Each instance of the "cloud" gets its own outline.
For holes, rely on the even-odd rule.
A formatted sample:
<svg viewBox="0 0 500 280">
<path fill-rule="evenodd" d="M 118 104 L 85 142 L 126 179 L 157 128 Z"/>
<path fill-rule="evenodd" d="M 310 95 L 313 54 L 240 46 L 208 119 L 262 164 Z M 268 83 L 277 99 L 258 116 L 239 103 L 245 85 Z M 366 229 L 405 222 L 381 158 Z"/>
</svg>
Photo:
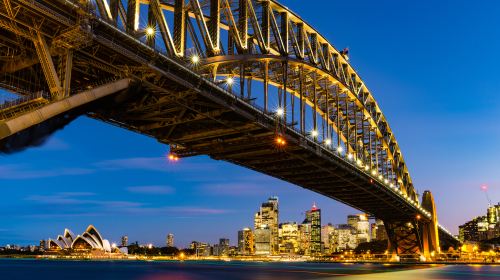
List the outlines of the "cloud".
<svg viewBox="0 0 500 280">
<path fill-rule="evenodd" d="M 241 182 L 229 182 L 227 183 L 217 183 L 201 185 L 200 189 L 203 193 L 211 195 L 217 195 L 238 196 L 261 195 L 268 195 L 273 192 L 269 186 L 270 185 L 253 183 Z"/>
<path fill-rule="evenodd" d="M 112 208 L 140 207 L 144 204 L 136 202 L 128 201 L 111 201 L 88 199 L 82 199 L 79 197 L 86 197 L 96 195 L 92 193 L 57 193 L 50 195 L 32 195 L 25 198 L 26 200 L 35 202 L 43 204 L 56 205 L 94 205 Z"/>
<path fill-rule="evenodd" d="M 94 164 L 97 168 L 104 170 L 141 170 L 163 172 L 183 172 L 200 171 L 198 170 L 207 171 L 217 169 L 217 163 L 207 163 L 185 162 L 170 163 L 165 157 L 135 157 L 131 158 L 115 159 L 101 161 Z"/>
<path fill-rule="evenodd" d="M 100 168 L 107 170 L 113 170 L 134 169 L 144 170 L 159 171 L 165 171 L 166 160 L 163 158 L 153 157 L 155 158 L 141 157 L 137 157 L 133 158 L 117 159 L 110 160 L 106 160 L 98 162 L 95 165 Z"/>
<path fill-rule="evenodd" d="M 128 214 L 143 215 L 148 214 L 146 215 L 179 216 L 179 215 L 186 216 L 211 215 L 225 214 L 228 213 L 233 212 L 232 210 L 215 208 L 209 208 L 193 206 L 173 206 L 171 207 L 139 207 L 124 209 L 124 211 Z"/>
<path fill-rule="evenodd" d="M 70 145 L 68 143 L 57 137 L 50 137 L 42 146 L 38 148 L 38 150 L 43 151 L 61 151 L 70 149 Z"/>
<path fill-rule="evenodd" d="M 91 169 L 81 168 L 59 168 L 55 167 L 49 170 L 47 169 L 39 169 L 35 170 L 26 167 L 22 165 L 12 164 L 8 164 L 6 165 L 0 166 L 0 179 L 16 180 L 46 178 L 50 177 L 67 176 L 84 175 L 89 174 L 95 171 Z"/>
<path fill-rule="evenodd" d="M 171 194 L 175 192 L 175 189 L 169 186 L 156 185 L 152 185 L 150 186 L 135 186 L 129 187 L 128 186 L 127 191 L 132 193 L 151 194 L 157 194 L 162 195 L 167 194 Z"/>
</svg>

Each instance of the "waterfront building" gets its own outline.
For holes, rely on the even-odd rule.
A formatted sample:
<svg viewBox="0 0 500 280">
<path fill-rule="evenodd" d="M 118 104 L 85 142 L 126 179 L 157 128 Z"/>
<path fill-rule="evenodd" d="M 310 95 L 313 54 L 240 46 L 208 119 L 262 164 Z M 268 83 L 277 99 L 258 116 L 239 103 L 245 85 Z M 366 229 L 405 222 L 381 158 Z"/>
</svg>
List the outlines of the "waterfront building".
<svg viewBox="0 0 500 280">
<path fill-rule="evenodd" d="M 255 251 L 255 255 L 270 255 L 271 253 L 271 230 L 268 226 L 268 225 L 263 224 L 258 228 L 255 229 L 254 233 Z"/>
<path fill-rule="evenodd" d="M 254 235 L 251 229 L 249 228 L 245 228 L 242 230 L 238 231 L 238 250 L 239 254 L 244 255 L 253 255 L 254 253 L 254 245 L 255 247 L 254 240 Z"/>
<path fill-rule="evenodd" d="M 385 226 L 382 220 L 378 220 L 377 218 L 376 223 L 377 227 L 376 229 L 376 233 L 375 240 L 388 240 L 388 236 L 386 231 Z"/>
<path fill-rule="evenodd" d="M 332 236 L 331 241 L 331 252 L 340 252 L 346 250 L 354 249 L 358 246 L 357 240 L 357 236 L 356 231 L 351 225 L 347 224 L 339 224 L 336 228 Z"/>
<path fill-rule="evenodd" d="M 103 238 L 96 228 L 92 225 L 88 225 L 87 230 L 80 235 L 75 236 L 69 229 L 65 229 L 64 234 L 59 236 L 55 239 L 47 239 L 46 246 L 49 251 L 54 252 L 65 250 L 68 250 L 74 252 L 101 252 L 110 253 L 115 250 L 111 246 L 108 240 Z"/>
<path fill-rule="evenodd" d="M 497 205 L 492 205 L 488 207 L 487 212 L 487 220 L 489 225 L 495 225 L 500 222 L 500 203 L 495 204 Z"/>
<path fill-rule="evenodd" d="M 220 240 L 219 238 L 219 250 L 218 255 L 221 256 L 227 256 L 229 253 L 229 247 L 230 247 L 229 243 L 229 239 L 225 238 L 221 238 Z"/>
<path fill-rule="evenodd" d="M 126 236 L 122 236 L 121 239 L 121 246 L 123 247 L 127 247 L 128 245 L 128 236 L 124 235 Z"/>
<path fill-rule="evenodd" d="M 370 240 L 370 236 L 369 232 L 370 230 L 369 221 L 367 215 L 363 214 L 359 214 L 355 215 L 349 215 L 348 217 L 347 224 L 349 225 L 355 230 L 356 234 L 356 243 L 359 244 L 365 242 L 369 242 Z"/>
<path fill-rule="evenodd" d="M 299 228 L 297 222 L 287 222 L 279 225 L 279 250 L 281 254 L 286 254 L 293 255 L 299 253 Z"/>
<path fill-rule="evenodd" d="M 44 251 L 46 248 L 46 240 L 40 240 L 39 245 L 39 249 L 40 251 Z"/>
<path fill-rule="evenodd" d="M 488 239 L 488 232 L 489 226 L 487 216 L 479 216 L 468 222 L 460 226 L 459 227 L 459 238 L 461 242 L 472 241 L 480 241 Z"/>
<path fill-rule="evenodd" d="M 474 241 L 482 241 L 486 240 L 500 237 L 500 202 L 495 205 L 489 205 L 486 211 L 486 215 L 477 217 L 465 223 L 459 227 L 459 239 L 461 242 Z"/>
<path fill-rule="evenodd" d="M 310 232 L 310 249 L 309 251 L 310 255 L 316 255 L 321 254 L 322 250 L 321 249 L 321 211 L 314 203 L 311 210 L 306 211 L 306 217 L 303 223 L 311 225 Z"/>
<path fill-rule="evenodd" d="M 299 238 L 299 253 L 302 255 L 310 255 L 310 251 L 311 235 L 311 224 L 309 223 L 303 223 L 298 226 Z"/>
<path fill-rule="evenodd" d="M 210 244 L 204 242 L 192 241 L 190 244 L 190 249 L 194 250 L 197 257 L 205 256 L 209 256 L 213 254 L 212 248 L 210 245 Z"/>
<path fill-rule="evenodd" d="M 375 222 L 370 224 L 370 239 L 373 240 L 377 240 L 377 234 L 378 226 Z"/>
<path fill-rule="evenodd" d="M 321 227 L 321 240 L 323 247 L 323 253 L 331 253 L 331 237 L 333 234 L 335 230 L 335 227 L 330 223 L 328 223 L 328 224 Z"/>
<path fill-rule="evenodd" d="M 270 197 L 266 202 L 262 203 L 259 211 L 255 214 L 254 221 L 254 229 L 257 230 L 265 226 L 270 230 L 270 252 L 273 256 L 279 253 L 279 243 L 278 228 L 279 206 L 278 197 Z"/>
<path fill-rule="evenodd" d="M 167 236 L 166 245 L 168 247 L 174 247 L 174 235 L 171 233 L 170 232 Z"/>
</svg>

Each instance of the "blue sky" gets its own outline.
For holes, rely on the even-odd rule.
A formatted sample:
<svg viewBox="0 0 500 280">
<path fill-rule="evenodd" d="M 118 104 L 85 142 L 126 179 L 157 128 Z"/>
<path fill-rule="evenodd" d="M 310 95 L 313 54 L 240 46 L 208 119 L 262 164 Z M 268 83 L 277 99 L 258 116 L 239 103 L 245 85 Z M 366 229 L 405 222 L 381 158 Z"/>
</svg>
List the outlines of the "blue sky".
<svg viewBox="0 0 500 280">
<path fill-rule="evenodd" d="M 480 191 L 480 184 L 487 184 L 492 202 L 500 201 L 500 124 L 500 83 L 498 66 L 500 62 L 500 3 L 492 0 L 475 4 L 471 1 L 368 1 L 325 1 L 309 1 L 315 5 L 304 5 L 304 1 L 282 1 L 312 25 L 338 48 L 350 47 L 351 62 L 373 93 L 386 116 L 403 152 L 415 185 L 420 192 L 429 188 L 435 195 L 440 222 L 455 233 L 459 224 L 475 216 L 483 214 L 487 205 L 485 194 Z M 204 157 L 189 158 L 172 165 L 164 159 L 169 148 L 152 139 L 86 118 L 82 117 L 54 135 L 44 146 L 12 155 L 0 155 L 0 186 L 3 196 L 0 206 L 0 244 L 11 243 L 27 244 L 62 233 L 66 226 L 80 233 L 89 224 L 94 224 L 109 240 L 118 241 L 121 235 L 127 234 L 132 242 L 163 244 L 167 233 L 174 233 L 178 245 L 183 246 L 193 239 L 214 242 L 221 237 L 228 237 L 234 245 L 237 230 L 253 224 L 253 215 L 261 202 L 271 195 L 280 196 L 280 221 L 301 221 L 305 210 L 315 202 L 322 208 L 323 222 L 344 223 L 346 215 L 357 211 L 306 190 L 248 170 Z"/>
</svg>

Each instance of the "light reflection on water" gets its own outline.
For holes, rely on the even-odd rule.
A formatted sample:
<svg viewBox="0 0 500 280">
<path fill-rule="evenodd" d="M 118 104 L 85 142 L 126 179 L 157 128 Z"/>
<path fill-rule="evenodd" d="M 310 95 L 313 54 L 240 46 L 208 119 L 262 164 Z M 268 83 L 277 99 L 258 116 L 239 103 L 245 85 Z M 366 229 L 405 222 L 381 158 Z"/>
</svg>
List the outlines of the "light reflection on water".
<svg viewBox="0 0 500 280">
<path fill-rule="evenodd" d="M 362 264 L 316 263 L 268 263 L 246 262 L 218 262 L 214 261 L 198 262 L 149 262 L 127 261 L 69 261 L 0 259 L 0 279 L 17 279 L 21 280 L 36 279 L 49 279 L 53 280 L 66 279 L 82 280 L 97 279 L 146 280 L 213 280 L 217 279 L 240 280 L 288 280 L 311 279 L 326 280 L 340 277 L 347 280 L 352 279 L 402 279 L 407 280 L 436 279 L 500 279 L 500 266 L 444 265 L 430 265 Z"/>
</svg>

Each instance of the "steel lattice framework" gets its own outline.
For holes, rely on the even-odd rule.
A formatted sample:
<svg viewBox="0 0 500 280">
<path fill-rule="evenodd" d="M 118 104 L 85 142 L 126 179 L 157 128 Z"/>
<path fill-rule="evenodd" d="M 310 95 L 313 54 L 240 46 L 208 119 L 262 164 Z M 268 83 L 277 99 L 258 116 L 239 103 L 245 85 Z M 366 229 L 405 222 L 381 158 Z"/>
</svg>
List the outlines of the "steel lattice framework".
<svg viewBox="0 0 500 280">
<path fill-rule="evenodd" d="M 50 0 L 2 0 L 0 6 L 0 86 L 22 97 L 0 107 L 0 136 L 5 146 L 21 144 L 22 134 L 38 136 L 40 124 L 54 122 L 61 114 L 72 115 L 84 114 L 150 136 L 171 145 L 172 152 L 179 156 L 205 154 L 259 171 L 316 191 L 382 218 L 387 222 L 392 243 L 402 253 L 416 254 L 420 251 L 438 250 L 437 223 L 432 195 L 428 195 L 421 205 L 396 139 L 374 97 L 348 61 L 346 53 L 340 52 L 320 34 L 297 15 L 276 1 L 262 0 Z M 451 237 L 444 229 L 440 228 L 440 236 Z M 374 184 L 380 189 L 372 190 Z"/>
</svg>

